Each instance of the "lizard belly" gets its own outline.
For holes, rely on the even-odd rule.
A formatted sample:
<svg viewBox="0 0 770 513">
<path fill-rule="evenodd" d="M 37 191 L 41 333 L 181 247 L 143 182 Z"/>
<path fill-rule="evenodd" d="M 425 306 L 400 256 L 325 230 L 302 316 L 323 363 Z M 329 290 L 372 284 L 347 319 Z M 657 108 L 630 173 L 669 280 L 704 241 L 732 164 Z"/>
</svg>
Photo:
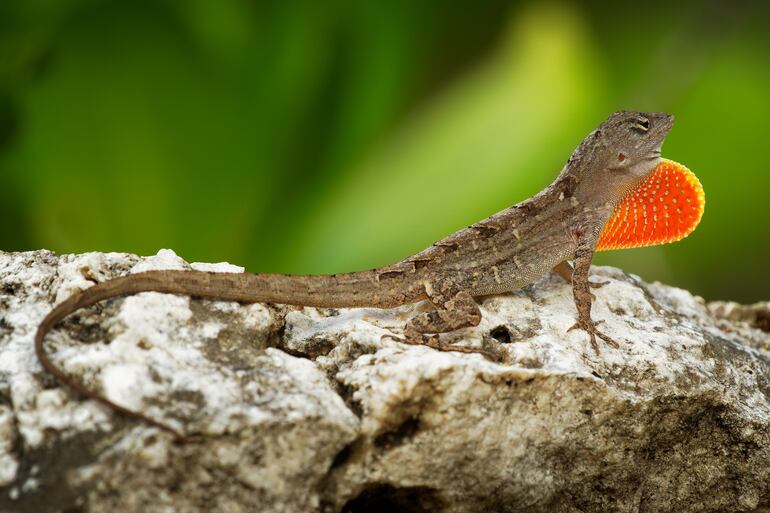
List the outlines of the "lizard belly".
<svg viewBox="0 0 770 513">
<path fill-rule="evenodd" d="M 534 282 L 567 258 L 560 255 L 555 255 L 551 258 L 545 257 L 524 261 L 517 257 L 510 261 L 491 266 L 480 273 L 471 284 L 470 291 L 473 296 L 480 296 L 504 293 L 520 289 Z"/>
<path fill-rule="evenodd" d="M 545 272 L 539 272 L 533 269 L 531 272 L 523 272 L 520 270 L 509 269 L 508 266 L 495 266 L 491 269 L 486 271 L 487 276 L 477 282 L 471 289 L 472 296 L 480 296 L 504 293 L 520 289 L 536 281 Z"/>
</svg>

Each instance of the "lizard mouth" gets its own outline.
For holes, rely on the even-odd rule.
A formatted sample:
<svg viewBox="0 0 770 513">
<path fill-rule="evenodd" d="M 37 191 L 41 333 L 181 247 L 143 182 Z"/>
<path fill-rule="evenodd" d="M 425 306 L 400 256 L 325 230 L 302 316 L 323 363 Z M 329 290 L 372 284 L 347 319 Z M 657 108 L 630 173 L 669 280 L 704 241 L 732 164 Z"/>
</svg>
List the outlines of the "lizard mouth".
<svg viewBox="0 0 770 513">
<path fill-rule="evenodd" d="M 661 148 L 659 147 L 656 149 L 652 150 L 645 160 L 650 161 L 656 160 L 661 158 Z"/>
</svg>

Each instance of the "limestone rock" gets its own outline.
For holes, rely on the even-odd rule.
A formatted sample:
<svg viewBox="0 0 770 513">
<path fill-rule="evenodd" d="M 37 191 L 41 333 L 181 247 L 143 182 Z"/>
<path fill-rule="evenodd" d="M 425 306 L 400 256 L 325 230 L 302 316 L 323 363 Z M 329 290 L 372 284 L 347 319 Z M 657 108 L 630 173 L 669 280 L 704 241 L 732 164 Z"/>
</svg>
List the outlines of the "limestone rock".
<svg viewBox="0 0 770 513">
<path fill-rule="evenodd" d="M 47 337 L 47 348 L 64 371 L 121 404 L 138 409 L 193 436 L 193 441 L 179 446 L 166 433 L 119 415 L 60 386 L 38 366 L 31 343 L 37 324 L 54 304 L 98 281 L 147 269 L 192 268 L 238 273 L 243 269 L 227 264 L 188 264 L 168 250 L 147 259 L 125 254 L 58 255 L 42 251 L 0 254 L 0 511 L 265 512 L 409 511 L 416 512 L 770 511 L 770 334 L 762 323 L 768 305 L 707 304 L 683 290 L 646 282 L 612 268 L 594 268 L 592 272 L 610 283 L 595 291 L 594 318 L 605 320 L 602 329 L 622 344 L 595 355 L 584 332 L 565 332 L 576 318 L 569 285 L 550 275 L 519 292 L 482 299 L 483 323 L 445 336 L 445 341 L 500 352 L 506 363 L 492 363 L 475 354 L 447 353 L 402 344 L 383 336 L 399 332 L 406 318 L 426 305 L 409 305 L 396 309 L 321 309 L 221 302 L 151 292 L 110 301 L 72 315 Z"/>
</svg>

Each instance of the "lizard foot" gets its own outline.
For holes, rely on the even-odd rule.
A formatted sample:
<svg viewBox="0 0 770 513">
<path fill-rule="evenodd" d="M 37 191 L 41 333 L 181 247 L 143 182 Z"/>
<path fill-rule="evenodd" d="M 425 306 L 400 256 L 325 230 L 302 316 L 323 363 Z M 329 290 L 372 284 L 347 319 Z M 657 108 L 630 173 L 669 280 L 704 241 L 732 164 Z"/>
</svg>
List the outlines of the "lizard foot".
<svg viewBox="0 0 770 513">
<path fill-rule="evenodd" d="M 601 353 L 596 339 L 597 336 L 613 347 L 617 348 L 621 347 L 617 342 L 597 329 L 597 325 L 605 321 L 595 321 L 588 319 L 583 321 L 579 320 L 567 330 L 568 332 L 577 329 L 581 329 L 585 331 L 589 334 L 591 343 L 597 355 Z"/>
<path fill-rule="evenodd" d="M 424 345 L 440 351 L 451 352 L 460 352 L 470 354 L 479 354 L 491 361 L 497 363 L 502 361 L 501 356 L 485 350 L 473 348 L 442 343 L 436 335 L 430 336 L 425 335 L 399 336 L 392 334 L 387 334 L 380 337 L 383 339 L 391 339 L 401 343 L 413 345 Z"/>
</svg>

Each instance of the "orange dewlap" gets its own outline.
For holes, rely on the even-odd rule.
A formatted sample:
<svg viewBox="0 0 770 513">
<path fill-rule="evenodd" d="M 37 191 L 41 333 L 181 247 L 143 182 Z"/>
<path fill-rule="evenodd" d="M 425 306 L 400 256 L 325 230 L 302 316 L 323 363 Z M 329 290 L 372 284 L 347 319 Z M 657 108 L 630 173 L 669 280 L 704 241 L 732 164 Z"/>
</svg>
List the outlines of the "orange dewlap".
<svg viewBox="0 0 770 513">
<path fill-rule="evenodd" d="M 704 210 L 705 200 L 704 191 L 697 177 L 686 167 L 676 162 L 664 159 L 648 177 L 619 203 L 610 219 L 605 226 L 596 247 L 596 251 L 643 247 L 674 242 L 682 239 L 691 233 L 700 221 Z"/>
</svg>

